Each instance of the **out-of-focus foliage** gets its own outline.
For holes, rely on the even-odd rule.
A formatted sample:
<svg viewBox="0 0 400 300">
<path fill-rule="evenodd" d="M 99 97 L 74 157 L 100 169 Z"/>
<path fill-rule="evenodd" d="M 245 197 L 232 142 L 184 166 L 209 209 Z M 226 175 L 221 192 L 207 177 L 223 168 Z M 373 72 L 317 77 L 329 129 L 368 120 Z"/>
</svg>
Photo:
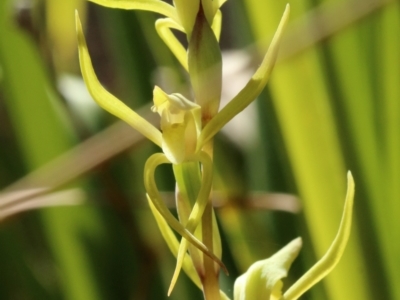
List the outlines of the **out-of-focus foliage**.
<svg viewBox="0 0 400 300">
<path fill-rule="evenodd" d="M 149 13 L 106 9 L 84 1 L 0 0 L 0 188 L 0 211 L 10 211 L 10 198 L 28 209 L 30 201 L 54 199 L 69 205 L 26 212 L 0 221 L 0 299 L 165 299 L 175 262 L 163 241 L 144 198 L 142 170 L 145 160 L 155 149 L 134 132 L 97 108 L 82 87 L 78 65 L 73 10 L 78 9 L 85 22 L 89 50 L 99 79 L 107 88 L 134 109 L 145 106 L 141 112 L 150 120 L 155 119 L 147 104 L 151 101 L 153 85 L 158 84 L 168 93 L 179 92 L 190 97 L 190 88 L 178 63 L 157 35 L 154 26 L 155 15 Z M 231 297 L 233 293 L 233 280 L 254 262 L 266 258 L 297 236 L 302 236 L 304 248 L 294 263 L 284 286 L 289 286 L 327 250 L 338 228 L 345 193 L 347 168 L 352 170 L 356 184 L 355 217 L 349 246 L 337 268 L 321 283 L 301 299 L 400 299 L 398 260 L 400 229 L 397 218 L 400 208 L 400 10 L 399 2 L 386 0 L 300 0 L 291 3 L 292 15 L 270 83 L 257 102 L 236 118 L 216 140 L 216 210 L 223 242 L 223 260 L 230 272 L 230 277 L 221 274 L 221 288 Z M 247 79 L 259 62 L 257 53 L 264 53 L 286 4 L 282 1 L 232 0 L 224 4 L 221 43 L 224 53 L 224 98 L 231 99 Z M 181 275 L 171 299 L 202 299 L 201 292 Z M 167 168 L 158 171 L 157 182 L 171 207 L 169 191 L 174 189 L 171 170 Z M 302 210 L 296 213 L 296 199 L 282 193 L 299 195 Z M 70 201 L 59 198 L 61 192 L 73 189 Z M 78 197 L 84 204 L 75 204 Z"/>
</svg>

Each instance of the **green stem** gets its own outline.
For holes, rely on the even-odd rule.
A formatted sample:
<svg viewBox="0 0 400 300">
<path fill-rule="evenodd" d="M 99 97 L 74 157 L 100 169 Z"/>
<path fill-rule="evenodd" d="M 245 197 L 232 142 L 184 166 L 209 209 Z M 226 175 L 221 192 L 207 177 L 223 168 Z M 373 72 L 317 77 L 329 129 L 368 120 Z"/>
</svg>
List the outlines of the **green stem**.
<svg viewBox="0 0 400 300">
<path fill-rule="evenodd" d="M 202 279 L 203 289 L 204 296 L 206 300 L 219 300 L 220 298 L 218 275 L 219 272 L 216 271 L 214 261 L 203 254 L 203 259 L 204 269 L 205 273 Z M 202 219 L 202 228 L 203 242 L 206 246 L 206 247 L 212 251 L 213 247 L 213 239 L 212 212 L 212 205 L 211 200 L 206 207 Z"/>
<path fill-rule="evenodd" d="M 203 255 L 204 273 L 204 278 L 202 278 L 204 296 L 206 300 L 220 300 L 219 283 L 218 278 L 219 272 L 219 268 L 216 269 L 215 266 L 214 261 Z M 212 203 L 210 199 L 207 205 L 203 214 L 202 221 L 202 241 L 205 246 L 212 252 L 214 252 L 213 238 Z M 213 140 L 204 145 L 203 150 L 205 152 L 213 159 Z"/>
</svg>

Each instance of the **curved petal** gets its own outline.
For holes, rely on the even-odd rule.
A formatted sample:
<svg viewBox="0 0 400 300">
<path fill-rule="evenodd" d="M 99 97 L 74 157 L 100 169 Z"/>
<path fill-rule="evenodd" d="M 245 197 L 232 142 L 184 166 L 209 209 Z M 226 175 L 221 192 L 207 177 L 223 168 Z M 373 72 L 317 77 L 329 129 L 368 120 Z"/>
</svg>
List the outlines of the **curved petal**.
<svg viewBox="0 0 400 300">
<path fill-rule="evenodd" d="M 211 158 L 204 152 L 202 152 L 193 159 L 200 161 L 202 165 L 203 169 L 203 175 L 201 187 L 195 203 L 191 212 L 189 218 L 185 227 L 189 232 L 194 233 L 195 229 L 199 224 L 202 216 L 204 212 L 206 206 L 209 200 L 209 196 L 211 191 L 212 181 L 212 170 L 213 166 Z M 169 288 L 168 295 L 171 293 L 177 280 L 188 246 L 188 242 L 186 239 L 182 239 L 179 249 L 177 257 L 177 262 L 173 277 Z"/>
<path fill-rule="evenodd" d="M 80 65 L 83 77 L 86 85 L 93 98 L 102 108 L 126 122 L 154 143 L 161 147 L 162 143 L 162 137 L 161 132 L 150 123 L 132 110 L 122 102 L 106 90 L 100 83 L 94 71 L 87 47 L 78 13 L 76 10 L 76 26 L 78 42 Z"/>
<path fill-rule="evenodd" d="M 279 46 L 282 34 L 288 20 L 290 11 L 290 7 L 288 3 L 277 30 L 272 41 L 268 51 L 263 60 L 260 66 L 245 87 L 216 115 L 209 122 L 204 128 L 199 138 L 198 149 L 201 149 L 204 144 L 209 140 L 227 123 L 235 116 L 248 106 L 261 92 L 264 88 L 268 81 L 276 60 Z"/>
<path fill-rule="evenodd" d="M 161 14 L 165 16 L 170 18 L 179 23 L 179 19 L 176 12 L 175 8 L 169 4 L 163 1 L 159 0 L 87 0 L 89 1 L 105 7 L 120 9 L 133 10 L 141 10 L 150 11 Z"/>
<path fill-rule="evenodd" d="M 172 32 L 171 29 L 176 29 L 184 32 L 184 28 L 170 18 L 165 18 L 163 19 L 158 19 L 155 24 L 156 30 L 160 37 L 169 48 L 186 71 L 188 70 L 187 54 L 186 50 Z"/>
<path fill-rule="evenodd" d="M 342 256 L 348 241 L 351 229 L 354 192 L 354 181 L 350 172 L 348 172 L 348 186 L 344 209 L 343 214 L 338 232 L 330 247 L 324 256 L 308 271 L 286 291 L 282 299 L 287 300 L 293 300 L 298 299 L 301 295 L 326 276 L 337 264 Z"/>
<path fill-rule="evenodd" d="M 271 257 L 267 259 L 259 261 L 251 265 L 249 269 L 235 281 L 234 288 L 234 300 L 247 300 L 260 299 L 271 300 L 271 296 L 275 298 L 280 297 L 283 284 L 281 279 L 287 276 L 288 271 L 292 263 L 297 256 L 301 248 L 302 244 L 301 238 L 297 238 L 291 242 Z"/>
<path fill-rule="evenodd" d="M 152 212 L 155 218 L 162 235 L 168 246 L 170 250 L 176 258 L 178 251 L 179 243 L 175 235 L 168 225 L 164 218 L 160 214 L 152 203 L 148 196 L 147 199 Z M 185 259 L 184 257 L 182 268 L 195 285 L 200 289 L 202 289 L 202 285 L 199 277 L 193 265 L 191 258 L 188 254 L 185 254 Z M 229 300 L 229 299 L 224 292 L 220 290 L 220 299 L 223 300 Z"/>
<path fill-rule="evenodd" d="M 165 220 L 155 207 L 150 198 L 147 196 L 148 201 L 152 212 L 155 218 L 162 235 L 168 246 L 171 251 L 176 258 L 178 254 L 179 243 L 174 233 L 169 226 Z M 202 288 L 201 282 L 199 277 L 195 269 L 192 261 L 189 255 L 186 252 L 183 259 L 182 268 L 195 285 L 200 289 Z"/>
<path fill-rule="evenodd" d="M 172 214 L 166 206 L 163 200 L 160 195 L 156 185 L 154 176 L 155 170 L 160 164 L 170 163 L 165 154 L 159 153 L 154 154 L 146 161 L 144 173 L 144 183 L 148 196 L 156 208 L 158 212 L 162 215 L 168 224 L 183 237 L 191 243 L 197 248 L 212 259 L 217 263 L 223 268 L 226 269 L 221 260 L 217 257 L 202 243 L 177 220 Z"/>
</svg>

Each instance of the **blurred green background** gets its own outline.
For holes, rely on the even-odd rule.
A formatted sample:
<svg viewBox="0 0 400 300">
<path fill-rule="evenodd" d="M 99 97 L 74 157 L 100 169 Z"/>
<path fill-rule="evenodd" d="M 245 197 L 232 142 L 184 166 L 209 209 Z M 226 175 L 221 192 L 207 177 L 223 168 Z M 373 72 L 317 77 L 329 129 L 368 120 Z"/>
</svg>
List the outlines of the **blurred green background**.
<svg viewBox="0 0 400 300">
<path fill-rule="evenodd" d="M 27 299 L 165 299 L 175 262 L 163 241 L 145 201 L 142 177 L 144 162 L 149 155 L 158 150 L 134 131 L 97 107 L 87 94 L 80 76 L 74 25 L 74 10 L 78 9 L 85 24 L 89 49 L 97 73 L 103 85 L 131 107 L 157 124 L 157 120 L 150 111 L 153 85 L 160 85 L 168 92 L 191 94 L 186 75 L 155 32 L 154 23 L 157 17 L 154 13 L 106 9 L 82 0 L 0 0 L 0 189 L 0 299 L 10 300 Z M 223 259 L 230 272 L 230 276 L 221 275 L 221 288 L 231 296 L 234 279 L 257 260 L 266 258 L 297 236 L 303 236 L 304 247 L 285 282 L 286 287 L 303 273 L 327 250 L 338 228 L 345 195 L 347 170 L 352 170 L 356 184 L 355 215 L 350 242 L 338 267 L 321 283 L 304 295 L 301 299 L 400 299 L 400 222 L 400 6 L 398 1 L 380 0 L 296 0 L 291 2 L 291 18 L 282 43 L 279 59 L 268 86 L 253 106 L 237 117 L 216 138 L 216 171 L 215 187 L 218 192 L 217 212 L 223 243 Z M 224 54 L 224 100 L 229 101 L 252 74 L 266 49 L 286 5 L 286 1 L 230 0 L 223 7 L 223 29 L 220 43 Z M 170 299 L 202 299 L 201 292 L 182 274 Z M 157 181 L 171 207 L 174 184 L 171 170 L 167 167 L 159 171 Z M 29 208 L 44 205 L 51 207 L 21 212 Z"/>
</svg>

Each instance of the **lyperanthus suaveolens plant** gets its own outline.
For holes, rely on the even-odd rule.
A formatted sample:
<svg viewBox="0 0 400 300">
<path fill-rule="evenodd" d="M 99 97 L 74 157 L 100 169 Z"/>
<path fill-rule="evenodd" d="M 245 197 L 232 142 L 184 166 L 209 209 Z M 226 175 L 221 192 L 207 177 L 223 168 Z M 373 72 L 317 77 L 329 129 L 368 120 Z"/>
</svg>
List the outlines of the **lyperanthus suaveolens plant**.
<svg viewBox="0 0 400 300">
<path fill-rule="evenodd" d="M 219 9 L 226 0 L 175 0 L 172 5 L 160 0 L 89 0 L 95 3 L 112 8 L 153 11 L 166 17 L 156 21 L 155 25 L 159 35 L 188 73 L 193 91 L 194 99 L 190 100 L 178 93 L 168 94 L 156 86 L 153 93 L 154 104 L 152 111 L 160 115 L 160 129 L 156 128 L 107 91 L 99 82 L 93 69 L 79 17 L 76 12 L 76 23 L 81 71 L 89 91 L 96 102 L 107 111 L 125 121 L 155 144 L 161 148 L 161 152 L 151 155 L 145 164 L 144 181 L 148 202 L 162 234 L 171 251 L 178 258 L 168 294 L 171 293 L 182 268 L 189 277 L 203 292 L 205 299 L 230 299 L 219 289 L 218 276 L 221 268 L 227 272 L 221 258 L 222 251 L 219 233 L 210 197 L 212 187 L 213 169 L 213 137 L 222 127 L 251 103 L 261 92 L 267 83 L 276 60 L 280 40 L 289 16 L 289 5 L 287 5 L 269 48 L 261 64 L 247 84 L 223 109 L 219 110 L 222 82 L 222 57 L 218 42 L 221 28 L 221 13 Z M 337 263 L 343 252 L 350 233 L 354 187 L 350 172 L 348 178 L 348 189 L 343 217 L 337 236 L 325 256 L 290 288 L 282 295 L 282 278 L 286 276 L 289 268 L 301 248 L 301 238 L 294 240 L 276 254 L 267 260 L 256 262 L 241 276 L 236 280 L 234 288 L 234 300 L 273 299 L 296 299 L 317 282 L 321 280 Z M 176 180 L 176 203 L 178 219 L 173 216 L 162 199 L 155 180 L 155 171 L 160 164 L 171 164 Z M 171 29 L 178 30 L 186 34 L 188 45 L 187 50 L 172 33 Z M 174 230 L 182 237 L 179 242 L 173 231 Z"/>
</svg>

